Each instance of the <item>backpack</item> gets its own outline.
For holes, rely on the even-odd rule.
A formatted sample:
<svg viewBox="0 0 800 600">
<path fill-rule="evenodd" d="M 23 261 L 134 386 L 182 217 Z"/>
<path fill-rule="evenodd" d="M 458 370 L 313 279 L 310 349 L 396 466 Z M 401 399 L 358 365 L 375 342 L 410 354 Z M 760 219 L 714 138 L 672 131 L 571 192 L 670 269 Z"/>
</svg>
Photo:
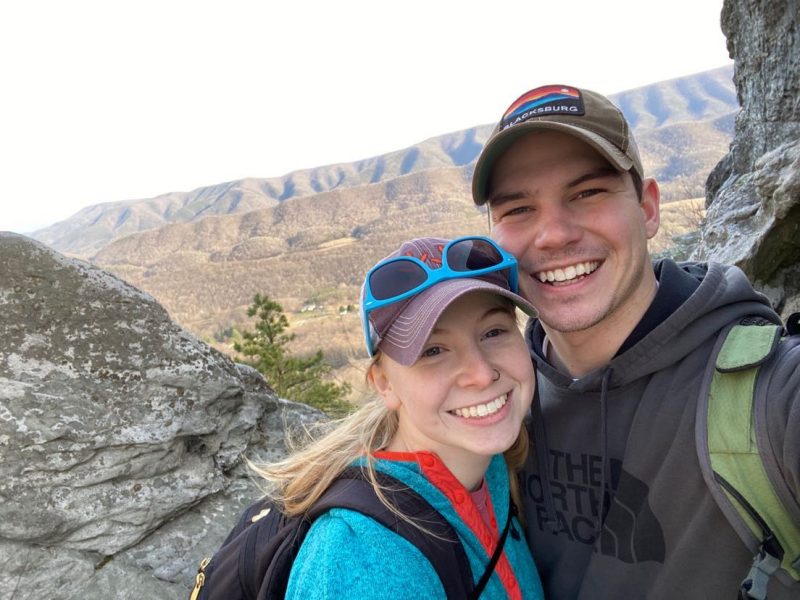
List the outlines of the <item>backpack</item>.
<svg viewBox="0 0 800 600">
<path fill-rule="evenodd" d="M 800 344 L 800 336 L 785 337 L 783 327 L 758 319 L 744 319 L 719 335 L 701 387 L 697 409 L 696 432 L 697 451 L 703 476 L 714 499 L 741 539 L 754 555 L 752 567 L 740 585 L 740 600 L 766 600 L 768 582 L 772 575 L 791 585 L 800 582 L 800 505 L 783 478 L 767 436 L 766 413 L 767 393 L 775 356 Z M 795 333 L 800 315 L 795 314 L 788 320 L 786 332 Z"/>
<path fill-rule="evenodd" d="M 400 518 L 378 499 L 371 483 L 359 467 L 350 467 L 340 474 L 306 514 L 294 517 L 285 515 L 272 500 L 262 499 L 248 507 L 212 559 L 205 558 L 200 564 L 190 600 L 278 600 L 284 598 L 293 562 L 313 521 L 333 507 L 346 508 L 369 516 L 415 545 L 429 561 L 440 578 L 448 599 L 478 598 L 490 578 L 499 559 L 511 524 L 512 509 L 493 555 L 481 579 L 476 584 L 465 551 L 450 523 L 420 495 L 395 478 L 380 472 L 374 473 L 386 497 L 402 514 L 424 525 L 426 532 Z"/>
</svg>

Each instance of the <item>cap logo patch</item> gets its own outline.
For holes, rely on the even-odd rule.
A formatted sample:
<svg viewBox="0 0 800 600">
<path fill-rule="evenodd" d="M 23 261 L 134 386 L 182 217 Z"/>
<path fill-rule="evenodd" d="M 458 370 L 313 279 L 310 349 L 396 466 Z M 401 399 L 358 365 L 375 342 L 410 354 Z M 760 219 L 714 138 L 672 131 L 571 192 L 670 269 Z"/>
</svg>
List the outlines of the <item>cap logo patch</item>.
<svg viewBox="0 0 800 600">
<path fill-rule="evenodd" d="M 501 120 L 501 130 L 536 117 L 542 117 L 556 115 L 566 115 L 579 116 L 584 114 L 584 105 L 580 91 L 572 87 L 555 85 L 536 88 L 525 93 L 508 108 Z"/>
</svg>

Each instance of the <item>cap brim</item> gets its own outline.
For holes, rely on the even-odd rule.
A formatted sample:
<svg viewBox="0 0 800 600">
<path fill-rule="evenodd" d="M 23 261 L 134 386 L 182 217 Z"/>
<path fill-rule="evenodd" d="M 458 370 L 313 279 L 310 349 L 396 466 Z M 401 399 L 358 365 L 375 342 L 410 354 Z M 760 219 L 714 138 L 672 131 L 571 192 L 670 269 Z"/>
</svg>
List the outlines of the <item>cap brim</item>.
<svg viewBox="0 0 800 600">
<path fill-rule="evenodd" d="M 534 307 L 519 295 L 487 281 L 469 278 L 444 281 L 420 293 L 403 309 L 402 314 L 397 317 L 378 345 L 379 349 L 391 358 L 402 365 L 409 366 L 416 362 L 436 323 L 445 309 L 457 299 L 466 294 L 477 291 L 485 291 L 508 298 L 519 308 L 528 315 L 535 316 L 536 312 Z"/>
<path fill-rule="evenodd" d="M 628 171 L 634 166 L 634 162 L 606 139 L 590 131 L 580 127 L 560 122 L 541 120 L 532 120 L 511 127 L 497 134 L 487 143 L 477 161 L 473 177 L 472 188 L 473 199 L 476 205 L 484 205 L 487 201 L 489 180 L 494 163 L 511 145 L 521 137 L 533 131 L 542 130 L 556 130 L 577 137 L 591 146 L 609 161 L 618 171 Z"/>
</svg>

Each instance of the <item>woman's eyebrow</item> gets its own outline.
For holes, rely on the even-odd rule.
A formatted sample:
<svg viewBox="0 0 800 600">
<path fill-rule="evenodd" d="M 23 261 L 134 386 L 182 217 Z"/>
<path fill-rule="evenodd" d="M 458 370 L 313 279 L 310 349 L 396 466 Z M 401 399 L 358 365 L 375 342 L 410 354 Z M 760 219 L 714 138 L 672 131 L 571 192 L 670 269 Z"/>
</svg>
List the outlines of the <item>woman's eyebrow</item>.
<svg viewBox="0 0 800 600">
<path fill-rule="evenodd" d="M 509 312 L 508 308 L 503 306 L 497 306 L 495 307 L 491 307 L 488 309 L 479 317 L 478 322 L 482 321 L 488 318 L 497 313 L 501 313 L 505 314 Z M 446 333 L 447 329 L 436 326 L 431 330 L 431 335 Z"/>
<path fill-rule="evenodd" d="M 506 314 L 510 314 L 508 306 L 497 306 L 488 309 L 481 318 L 485 319 L 494 315 L 498 313 Z"/>
</svg>

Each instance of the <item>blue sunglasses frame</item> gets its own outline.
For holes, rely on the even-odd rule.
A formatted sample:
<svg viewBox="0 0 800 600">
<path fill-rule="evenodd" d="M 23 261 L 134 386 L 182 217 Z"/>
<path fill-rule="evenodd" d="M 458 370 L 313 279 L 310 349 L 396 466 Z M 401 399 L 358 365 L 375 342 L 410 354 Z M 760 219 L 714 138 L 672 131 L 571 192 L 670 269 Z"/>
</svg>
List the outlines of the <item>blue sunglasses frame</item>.
<svg viewBox="0 0 800 600">
<path fill-rule="evenodd" d="M 445 245 L 442 251 L 442 266 L 434 269 L 416 257 L 410 256 L 398 256 L 382 261 L 371 268 L 366 275 L 364 285 L 364 296 L 361 303 L 361 317 L 368 356 L 373 357 L 378 344 L 377 333 L 369 319 L 370 313 L 377 309 L 406 299 L 447 280 L 476 278 L 494 272 L 508 270 L 508 282 L 510 291 L 518 294 L 518 266 L 515 257 L 501 248 L 495 241 L 483 236 L 464 236 L 452 240 Z M 370 280 L 373 274 L 387 265 L 396 262 L 411 262 L 421 267 L 427 277 L 421 284 L 400 294 L 383 299 L 375 299 L 371 289 Z M 501 260 L 495 265 L 479 269 L 463 271 L 453 270 L 449 265 L 447 259 L 449 251 L 453 246 L 471 240 L 487 243 L 497 251 Z"/>
</svg>

